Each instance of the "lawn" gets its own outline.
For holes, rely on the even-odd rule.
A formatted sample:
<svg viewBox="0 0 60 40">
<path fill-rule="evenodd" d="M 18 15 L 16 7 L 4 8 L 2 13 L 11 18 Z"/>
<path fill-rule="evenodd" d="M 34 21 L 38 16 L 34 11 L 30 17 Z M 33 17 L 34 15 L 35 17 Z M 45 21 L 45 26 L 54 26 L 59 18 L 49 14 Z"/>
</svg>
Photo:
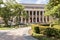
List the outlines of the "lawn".
<svg viewBox="0 0 60 40">
<path fill-rule="evenodd" d="M 54 25 L 53 28 L 60 29 L 60 25 Z"/>
<path fill-rule="evenodd" d="M 4 27 L 2 28 L 0 28 L 0 30 L 9 30 L 14 28 L 10 28 Z"/>
</svg>

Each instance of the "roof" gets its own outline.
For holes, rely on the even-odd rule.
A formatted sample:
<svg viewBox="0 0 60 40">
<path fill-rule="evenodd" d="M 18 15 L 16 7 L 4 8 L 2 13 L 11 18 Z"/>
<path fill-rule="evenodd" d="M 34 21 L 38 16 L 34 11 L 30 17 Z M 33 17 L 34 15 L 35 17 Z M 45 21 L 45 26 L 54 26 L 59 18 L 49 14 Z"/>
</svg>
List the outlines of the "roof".
<svg viewBox="0 0 60 40">
<path fill-rule="evenodd" d="M 33 7 L 38 8 L 36 7 L 40 8 L 44 8 L 45 6 L 45 4 L 28 4 L 24 3 L 26 4 L 22 3 L 21 3 L 23 6 L 27 8 L 31 7 L 35 8 Z"/>
</svg>

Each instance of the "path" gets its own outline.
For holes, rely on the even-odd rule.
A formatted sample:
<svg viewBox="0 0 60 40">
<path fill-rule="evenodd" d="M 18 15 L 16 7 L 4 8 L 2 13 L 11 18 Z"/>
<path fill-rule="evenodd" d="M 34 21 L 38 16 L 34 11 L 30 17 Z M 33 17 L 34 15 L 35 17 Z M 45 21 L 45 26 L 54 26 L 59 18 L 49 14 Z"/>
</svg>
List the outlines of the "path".
<svg viewBox="0 0 60 40">
<path fill-rule="evenodd" d="M 28 30 L 32 28 L 28 27 L 24 27 L 26 28 L 22 28 L 10 30 L 0 30 L 0 40 L 37 40 L 29 35 L 31 34 L 28 34 Z"/>
</svg>

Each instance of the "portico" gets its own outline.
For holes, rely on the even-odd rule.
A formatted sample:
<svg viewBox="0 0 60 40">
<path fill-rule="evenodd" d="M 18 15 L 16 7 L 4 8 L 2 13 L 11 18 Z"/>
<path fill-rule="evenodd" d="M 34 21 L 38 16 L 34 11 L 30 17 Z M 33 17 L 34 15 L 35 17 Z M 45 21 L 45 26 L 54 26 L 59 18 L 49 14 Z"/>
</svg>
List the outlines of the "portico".
<svg viewBox="0 0 60 40">
<path fill-rule="evenodd" d="M 29 17 L 27 19 L 22 17 L 21 16 L 21 21 L 19 22 L 24 23 L 48 23 L 49 21 L 49 16 L 44 16 L 44 11 L 45 13 L 44 9 L 45 5 L 43 4 L 21 4 L 26 8 L 24 9 L 28 15 L 27 17 Z"/>
</svg>

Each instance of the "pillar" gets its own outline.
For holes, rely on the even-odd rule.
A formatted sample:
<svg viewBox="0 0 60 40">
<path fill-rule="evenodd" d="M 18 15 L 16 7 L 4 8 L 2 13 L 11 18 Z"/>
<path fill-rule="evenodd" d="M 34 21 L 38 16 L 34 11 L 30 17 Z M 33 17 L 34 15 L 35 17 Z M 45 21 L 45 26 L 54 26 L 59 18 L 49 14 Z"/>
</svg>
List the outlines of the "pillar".
<svg viewBox="0 0 60 40">
<path fill-rule="evenodd" d="M 40 17 L 41 19 L 40 11 L 39 12 L 39 22 L 41 22 L 41 20 Z"/>
<path fill-rule="evenodd" d="M 29 17 L 28 20 L 30 24 L 30 11 L 27 13 L 29 13 Z"/>
<path fill-rule="evenodd" d="M 37 22 L 37 10 L 35 16 L 36 14 L 36 24 Z"/>
<path fill-rule="evenodd" d="M 47 15 L 46 18 L 46 24 L 48 22 L 47 19 Z"/>
<path fill-rule="evenodd" d="M 23 23 L 23 17 L 21 15 L 21 23 Z M 22 15 L 22 12 L 21 13 Z"/>
<path fill-rule="evenodd" d="M 44 24 L 44 11 L 42 11 L 42 21 Z"/>
<path fill-rule="evenodd" d="M 33 22 L 33 10 L 32 12 L 32 24 Z"/>
</svg>

